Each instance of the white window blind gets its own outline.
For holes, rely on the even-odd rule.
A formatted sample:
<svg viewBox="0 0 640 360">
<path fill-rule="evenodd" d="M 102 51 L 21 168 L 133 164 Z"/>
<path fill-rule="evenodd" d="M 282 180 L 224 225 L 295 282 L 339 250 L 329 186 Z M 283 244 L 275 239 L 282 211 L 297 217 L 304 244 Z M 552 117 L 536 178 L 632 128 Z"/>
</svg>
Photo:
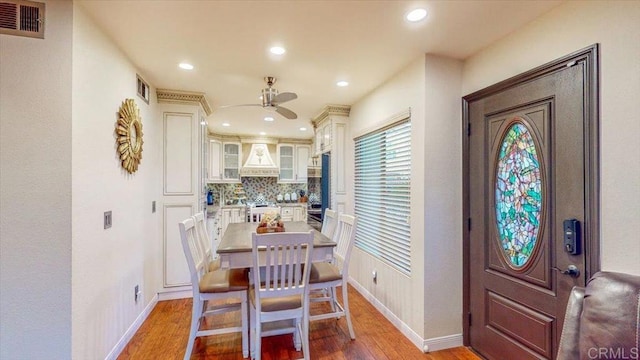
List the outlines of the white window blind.
<svg viewBox="0 0 640 360">
<path fill-rule="evenodd" d="M 410 250 L 410 180 L 411 158 L 411 125 L 410 118 L 406 118 L 389 126 L 355 139 L 355 213 L 359 218 L 355 246 L 388 263 L 407 275 L 411 273 Z"/>
</svg>

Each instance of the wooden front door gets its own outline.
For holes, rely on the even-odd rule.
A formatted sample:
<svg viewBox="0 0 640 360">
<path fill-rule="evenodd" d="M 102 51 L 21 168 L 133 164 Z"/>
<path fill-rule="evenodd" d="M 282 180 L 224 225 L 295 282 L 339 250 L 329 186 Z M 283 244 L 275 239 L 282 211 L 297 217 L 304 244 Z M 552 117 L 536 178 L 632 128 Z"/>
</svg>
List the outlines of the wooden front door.
<svg viewBox="0 0 640 360">
<path fill-rule="evenodd" d="M 463 98 L 467 131 L 465 153 L 465 213 L 467 217 L 465 236 L 465 309 L 469 320 L 465 327 L 465 342 L 488 359 L 554 359 L 557 352 L 568 295 L 574 285 L 584 286 L 587 278 L 600 266 L 592 255 L 597 255 L 598 218 L 597 187 L 597 114 L 596 73 L 597 47 L 595 46 Z"/>
</svg>

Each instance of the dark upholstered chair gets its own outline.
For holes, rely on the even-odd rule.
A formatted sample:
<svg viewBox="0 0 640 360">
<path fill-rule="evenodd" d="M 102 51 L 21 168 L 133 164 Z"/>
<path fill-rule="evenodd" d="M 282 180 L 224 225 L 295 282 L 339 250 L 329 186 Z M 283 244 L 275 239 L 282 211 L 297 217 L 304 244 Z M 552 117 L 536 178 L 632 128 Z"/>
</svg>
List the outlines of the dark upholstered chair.
<svg viewBox="0 0 640 360">
<path fill-rule="evenodd" d="M 610 272 L 598 272 L 589 281 L 586 288 L 576 287 L 572 290 L 566 310 L 565 319 L 558 352 L 557 360 L 596 359 L 640 359 L 639 339 L 640 335 L 640 276 Z"/>
</svg>

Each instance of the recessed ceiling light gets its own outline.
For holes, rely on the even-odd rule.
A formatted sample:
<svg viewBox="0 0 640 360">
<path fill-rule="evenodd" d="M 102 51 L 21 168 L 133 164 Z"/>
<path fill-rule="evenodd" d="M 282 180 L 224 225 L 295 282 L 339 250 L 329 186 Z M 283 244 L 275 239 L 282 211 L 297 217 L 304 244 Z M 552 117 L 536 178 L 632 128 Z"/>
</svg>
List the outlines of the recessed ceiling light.
<svg viewBox="0 0 640 360">
<path fill-rule="evenodd" d="M 306 127 L 302 127 L 301 126 L 300 131 L 305 131 L 308 129 Z"/>
<path fill-rule="evenodd" d="M 346 81 L 339 81 L 335 84 L 340 87 L 345 87 L 349 85 L 350 84 Z"/>
<path fill-rule="evenodd" d="M 194 68 L 194 66 L 192 64 L 186 63 L 183 62 L 178 65 L 181 69 L 188 70 L 193 70 Z"/>
<path fill-rule="evenodd" d="M 268 116 L 264 118 L 264 121 L 266 121 L 270 122 L 274 121 L 274 118 L 270 116 Z"/>
<path fill-rule="evenodd" d="M 425 9 L 419 8 L 418 8 L 407 13 L 406 18 L 408 21 L 413 22 L 417 22 L 423 19 L 427 16 L 427 12 Z"/>
<path fill-rule="evenodd" d="M 266 135 L 266 132 L 261 132 L 258 134 L 262 136 Z"/>
<path fill-rule="evenodd" d="M 281 55 L 285 53 L 286 51 L 283 47 L 277 46 L 273 46 L 275 47 L 271 47 L 270 50 L 271 53 L 277 55 Z"/>
<path fill-rule="evenodd" d="M 226 123 L 222 123 L 222 126 L 225 127 L 229 127 L 230 125 L 231 124 L 224 122 Z"/>
</svg>

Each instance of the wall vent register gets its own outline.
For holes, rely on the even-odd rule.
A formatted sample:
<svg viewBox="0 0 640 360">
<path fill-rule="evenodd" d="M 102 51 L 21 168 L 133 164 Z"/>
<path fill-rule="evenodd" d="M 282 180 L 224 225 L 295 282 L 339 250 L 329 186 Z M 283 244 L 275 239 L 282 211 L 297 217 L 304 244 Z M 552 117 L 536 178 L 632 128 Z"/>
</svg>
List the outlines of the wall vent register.
<svg viewBox="0 0 640 360">
<path fill-rule="evenodd" d="M 30 37 L 35 38 L 44 38 L 45 3 L 43 3 L 21 0 L 0 0 L 0 34 Z"/>
</svg>

